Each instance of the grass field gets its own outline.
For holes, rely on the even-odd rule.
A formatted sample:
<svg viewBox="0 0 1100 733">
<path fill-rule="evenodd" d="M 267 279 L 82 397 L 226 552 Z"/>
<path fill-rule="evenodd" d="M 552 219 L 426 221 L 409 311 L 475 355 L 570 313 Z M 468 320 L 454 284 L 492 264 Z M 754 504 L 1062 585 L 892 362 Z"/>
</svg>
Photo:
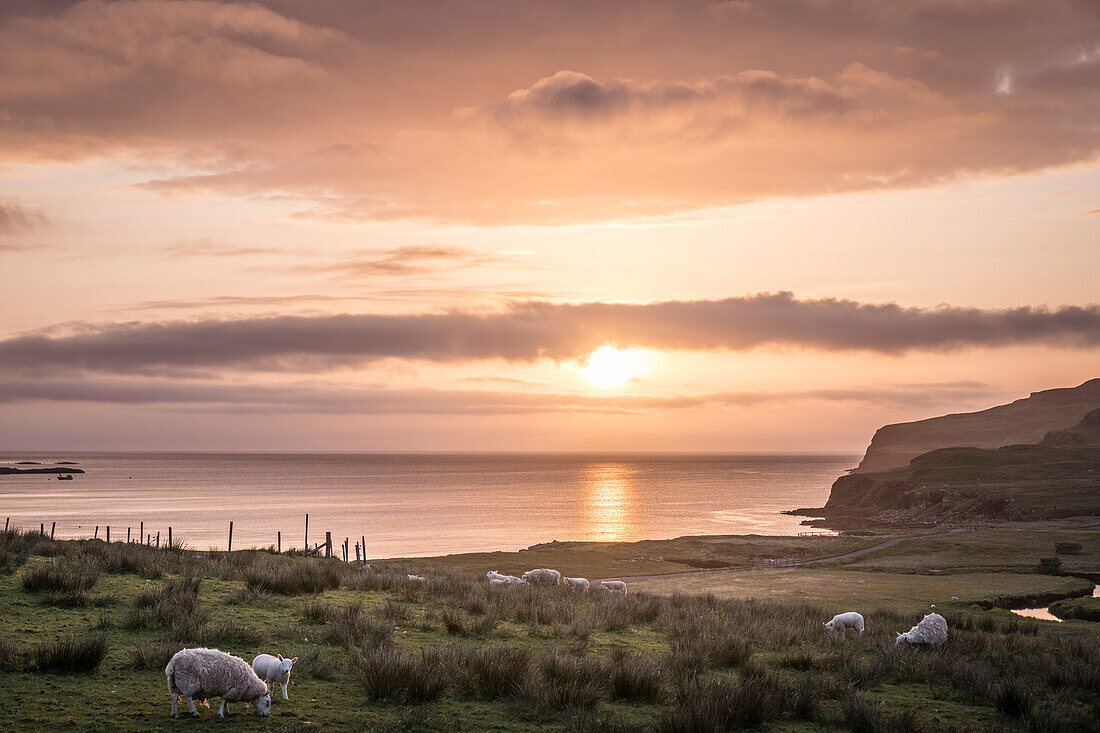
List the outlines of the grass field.
<svg viewBox="0 0 1100 733">
<path fill-rule="evenodd" d="M 419 560 L 423 583 L 408 580 L 402 567 L 361 569 L 332 560 L 314 560 L 259 552 L 209 553 L 87 541 L 58 542 L 7 532 L 0 535 L 0 726 L 8 730 L 193 730 L 214 725 L 220 730 L 741 730 L 1094 730 L 1100 705 L 1100 634 L 1090 622 L 1043 623 L 946 604 L 952 636 L 942 649 L 894 649 L 893 634 L 919 620 L 927 601 L 965 584 L 964 600 L 987 600 L 999 593 L 1067 588 L 1077 579 L 1014 573 L 943 576 L 861 572 L 831 568 L 780 571 L 708 572 L 649 580 L 682 585 L 651 596 L 639 581 L 625 597 L 552 588 L 497 588 L 486 585 L 474 560 L 450 558 L 452 569 Z M 235 704 L 227 721 L 216 721 L 217 701 L 196 720 L 168 720 L 170 702 L 162 669 L 174 650 L 195 645 L 215 646 L 248 660 L 261 651 L 299 656 L 287 701 L 274 700 L 272 717 L 263 720 L 243 704 Z M 868 617 L 864 637 L 841 639 L 822 632 L 821 621 L 852 602 Z M 742 599 L 717 597 L 721 585 L 704 579 L 722 575 L 752 578 Z M 739 551 L 769 538 L 728 538 Z M 599 570 L 607 557 L 577 571 Z M 798 595 L 808 579 L 814 593 Z"/>
</svg>

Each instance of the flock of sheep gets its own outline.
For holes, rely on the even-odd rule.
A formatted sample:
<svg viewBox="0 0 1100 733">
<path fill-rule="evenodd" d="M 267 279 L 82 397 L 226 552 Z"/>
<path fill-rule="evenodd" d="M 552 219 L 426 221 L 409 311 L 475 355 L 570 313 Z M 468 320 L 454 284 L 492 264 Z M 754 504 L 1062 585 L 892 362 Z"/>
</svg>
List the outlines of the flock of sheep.
<svg viewBox="0 0 1100 733">
<path fill-rule="evenodd" d="M 270 716 L 272 692 L 276 683 L 281 686 L 284 700 L 288 700 L 287 688 L 291 671 L 297 657 L 285 658 L 281 655 L 259 654 L 249 666 L 243 659 L 215 649 L 189 648 L 176 653 L 164 669 L 171 697 L 171 716 L 177 719 L 179 697 L 185 700 L 192 715 L 198 717 L 194 699 L 221 698 L 218 715 L 224 717 L 229 702 L 244 702 L 254 705 L 260 716 Z M 501 574 L 492 569 L 485 574 L 491 585 L 530 585 L 565 586 L 582 591 L 598 588 L 614 593 L 626 594 L 626 583 L 617 580 L 589 582 L 586 578 L 563 577 L 558 570 L 542 568 L 528 571 L 519 577 Z M 907 633 L 898 633 L 895 643 L 939 645 L 947 639 L 947 626 L 945 618 L 934 612 L 927 615 Z M 823 626 L 830 631 L 845 634 L 851 628 L 860 636 L 864 629 L 864 617 L 856 611 L 837 614 Z M 408 575 L 410 581 L 425 581 L 420 575 Z"/>
</svg>

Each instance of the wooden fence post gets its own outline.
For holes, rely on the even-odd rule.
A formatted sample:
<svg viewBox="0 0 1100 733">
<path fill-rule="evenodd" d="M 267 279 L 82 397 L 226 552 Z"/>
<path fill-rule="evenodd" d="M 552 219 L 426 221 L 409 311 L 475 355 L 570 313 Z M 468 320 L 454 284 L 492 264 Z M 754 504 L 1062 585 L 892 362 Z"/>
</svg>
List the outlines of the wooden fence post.
<svg viewBox="0 0 1100 733">
<path fill-rule="evenodd" d="M 305 530 L 304 549 L 308 552 L 308 533 L 309 515 L 307 512 L 305 515 Z"/>
<path fill-rule="evenodd" d="M 281 531 L 277 531 L 277 553 L 281 555 Z"/>
<path fill-rule="evenodd" d="M 139 526 L 139 543 L 143 543 L 145 535 L 144 534 L 144 525 L 143 521 L 140 521 Z"/>
<path fill-rule="evenodd" d="M 106 527 L 106 542 L 110 544 L 110 527 L 108 524 Z"/>
<path fill-rule="evenodd" d="M 51 530 L 50 539 L 53 540 L 54 538 L 55 530 L 56 526 L 56 522 L 54 521 L 51 526 Z"/>
<path fill-rule="evenodd" d="M 360 561 L 360 546 L 358 540 L 355 544 L 355 561 L 358 565 Z"/>
<path fill-rule="evenodd" d="M 96 524 L 94 532 L 93 539 L 97 539 L 98 537 L 98 532 L 99 526 L 97 525 Z"/>
<path fill-rule="evenodd" d="M 131 541 L 131 527 L 127 526 L 127 535 L 126 542 L 128 545 Z"/>
<path fill-rule="evenodd" d="M 43 537 L 45 536 L 44 527 L 44 522 L 42 523 L 40 523 L 40 533 Z"/>
<path fill-rule="evenodd" d="M 326 532 L 325 553 L 325 558 L 331 557 L 332 551 L 331 532 Z"/>
<path fill-rule="evenodd" d="M 158 531 L 156 535 L 156 546 L 159 550 L 160 544 L 160 531 Z"/>
<path fill-rule="evenodd" d="M 230 552 L 232 551 L 232 547 L 233 525 L 233 521 L 230 521 L 229 526 L 228 550 Z"/>
<path fill-rule="evenodd" d="M 367 557 L 366 555 L 365 540 L 365 535 L 361 536 L 362 552 L 362 561 L 365 566 L 366 561 Z"/>
</svg>

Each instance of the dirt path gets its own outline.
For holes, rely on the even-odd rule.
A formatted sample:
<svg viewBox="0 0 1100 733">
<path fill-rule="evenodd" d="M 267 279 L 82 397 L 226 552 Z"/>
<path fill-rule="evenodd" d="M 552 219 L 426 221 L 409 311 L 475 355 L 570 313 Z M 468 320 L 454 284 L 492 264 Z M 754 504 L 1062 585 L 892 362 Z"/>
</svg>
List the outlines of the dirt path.
<svg viewBox="0 0 1100 733">
<path fill-rule="evenodd" d="M 792 567 L 800 567 L 856 557 L 891 547 L 910 538 L 901 537 L 888 540 L 878 544 L 838 555 L 801 561 L 793 561 L 781 567 L 787 568 Z M 602 580 L 638 581 L 709 572 L 713 573 L 752 569 L 747 567 L 732 567 L 728 568 L 704 568 L 653 575 L 625 576 L 614 578 L 607 578 Z"/>
</svg>

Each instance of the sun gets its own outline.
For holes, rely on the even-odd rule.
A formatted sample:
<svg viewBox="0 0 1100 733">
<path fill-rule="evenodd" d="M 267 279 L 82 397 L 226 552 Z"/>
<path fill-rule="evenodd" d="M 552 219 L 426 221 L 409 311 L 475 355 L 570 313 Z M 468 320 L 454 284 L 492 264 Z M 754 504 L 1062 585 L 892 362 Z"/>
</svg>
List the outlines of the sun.
<svg viewBox="0 0 1100 733">
<path fill-rule="evenodd" d="M 638 375 L 644 368 L 647 355 L 642 349 L 619 349 L 606 345 L 600 347 L 588 357 L 585 375 L 591 382 L 602 387 L 617 387 Z"/>
</svg>

